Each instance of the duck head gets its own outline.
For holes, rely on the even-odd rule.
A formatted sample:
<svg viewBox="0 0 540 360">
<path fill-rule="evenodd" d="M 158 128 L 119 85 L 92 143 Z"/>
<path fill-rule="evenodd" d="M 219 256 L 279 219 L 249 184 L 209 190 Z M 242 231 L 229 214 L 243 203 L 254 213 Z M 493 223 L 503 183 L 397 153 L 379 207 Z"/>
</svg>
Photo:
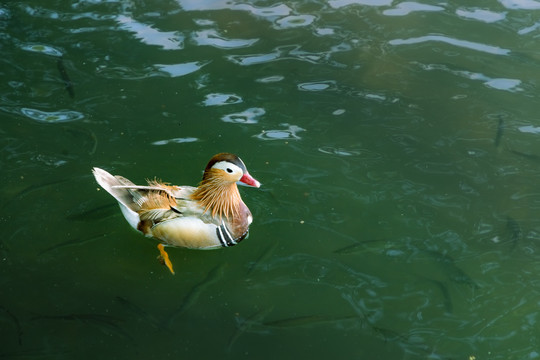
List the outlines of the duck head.
<svg viewBox="0 0 540 360">
<path fill-rule="evenodd" d="M 219 180 L 225 183 L 235 183 L 246 186 L 260 188 L 260 183 L 250 175 L 243 161 L 236 155 L 229 153 L 220 153 L 215 155 L 211 158 L 204 171 L 202 183 Z"/>
</svg>

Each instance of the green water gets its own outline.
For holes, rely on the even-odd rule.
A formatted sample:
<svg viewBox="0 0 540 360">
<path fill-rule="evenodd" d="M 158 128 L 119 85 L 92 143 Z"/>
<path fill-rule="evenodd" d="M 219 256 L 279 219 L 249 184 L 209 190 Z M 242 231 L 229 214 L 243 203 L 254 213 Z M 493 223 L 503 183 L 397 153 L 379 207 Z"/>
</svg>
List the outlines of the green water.
<svg viewBox="0 0 540 360">
<path fill-rule="evenodd" d="M 0 210 L 0 359 L 93 359 L 294 358 L 331 359 L 540 359 L 540 227 L 539 143 L 540 1 L 512 0 L 423 4 L 385 0 L 254 2 L 195 0 L 163 1 L 82 0 L 76 1 L 7 1 L 0 5 L 0 115 Z M 168 250 L 177 274 L 173 276 L 157 260 L 157 243 L 130 230 L 111 197 L 98 188 L 89 170 L 96 165 L 140 183 L 155 176 L 174 184 L 196 185 L 210 156 L 223 151 L 238 153 L 262 188 L 240 190 L 255 218 L 249 238 L 234 248 L 215 251 Z"/>
</svg>

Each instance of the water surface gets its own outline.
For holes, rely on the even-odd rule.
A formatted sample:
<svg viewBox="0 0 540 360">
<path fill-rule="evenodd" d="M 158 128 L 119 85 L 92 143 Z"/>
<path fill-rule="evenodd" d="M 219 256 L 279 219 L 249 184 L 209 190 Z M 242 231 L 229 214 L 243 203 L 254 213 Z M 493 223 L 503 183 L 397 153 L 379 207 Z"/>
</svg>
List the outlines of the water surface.
<svg viewBox="0 0 540 360">
<path fill-rule="evenodd" d="M 80 0 L 76 2 L 27 0 L 0 4 L 0 45 L 2 49 L 0 95 L 1 236 L 0 241 L 0 358 L 29 358 L 246 358 L 493 359 L 540 359 L 539 207 L 540 123 L 538 113 L 540 2 L 533 0 L 433 3 L 384 0 L 340 0 L 295 2 L 182 0 L 161 2 Z M 234 248 L 217 251 L 168 250 L 177 274 L 173 276 L 157 260 L 156 242 L 134 233 L 123 219 L 112 199 L 98 188 L 89 170 L 96 165 L 140 183 L 155 176 L 176 184 L 196 185 L 209 158 L 222 150 L 239 154 L 263 187 L 240 190 L 255 219 L 249 238 Z"/>
</svg>

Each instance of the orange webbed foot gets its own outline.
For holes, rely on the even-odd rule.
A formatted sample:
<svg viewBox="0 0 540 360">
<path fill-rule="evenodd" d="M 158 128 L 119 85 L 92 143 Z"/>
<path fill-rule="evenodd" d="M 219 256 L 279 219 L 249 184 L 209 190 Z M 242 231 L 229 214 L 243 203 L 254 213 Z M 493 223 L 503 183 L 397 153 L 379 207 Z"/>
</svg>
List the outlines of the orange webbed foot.
<svg viewBox="0 0 540 360">
<path fill-rule="evenodd" d="M 165 251 L 164 246 L 164 245 L 160 243 L 157 247 L 160 252 L 160 254 L 158 257 L 162 263 L 164 263 L 173 275 L 175 274 L 174 269 L 173 271 L 173 266 L 170 260 L 167 252 Z"/>
</svg>

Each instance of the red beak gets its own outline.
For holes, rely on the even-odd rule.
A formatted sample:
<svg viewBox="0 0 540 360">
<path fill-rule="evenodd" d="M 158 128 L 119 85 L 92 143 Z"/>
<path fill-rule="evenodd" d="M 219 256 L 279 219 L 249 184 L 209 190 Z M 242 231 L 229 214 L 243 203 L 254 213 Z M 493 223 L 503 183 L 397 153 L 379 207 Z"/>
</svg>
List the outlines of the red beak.
<svg viewBox="0 0 540 360">
<path fill-rule="evenodd" d="M 239 181 L 238 183 L 241 185 L 245 185 L 251 187 L 259 188 L 261 184 L 248 173 L 246 172 Z"/>
</svg>

